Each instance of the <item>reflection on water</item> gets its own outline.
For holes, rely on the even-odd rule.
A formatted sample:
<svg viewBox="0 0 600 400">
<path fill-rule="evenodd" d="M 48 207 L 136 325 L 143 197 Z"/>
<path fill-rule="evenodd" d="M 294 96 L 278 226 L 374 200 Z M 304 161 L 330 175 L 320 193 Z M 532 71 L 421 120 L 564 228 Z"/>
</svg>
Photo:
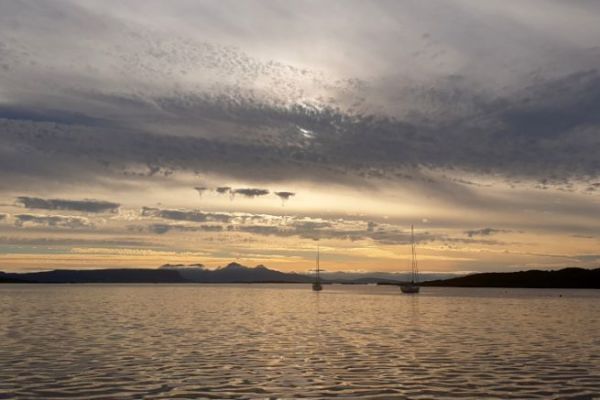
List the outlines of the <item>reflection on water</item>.
<svg viewBox="0 0 600 400">
<path fill-rule="evenodd" d="M 401 295 L 396 287 L 327 285 L 322 293 L 314 293 L 308 285 L 4 285 L 0 287 L 0 398 L 89 398 L 110 399 L 318 397 L 408 398 L 589 398 L 600 393 L 600 293 L 595 291 L 422 288 L 420 296 Z"/>
</svg>

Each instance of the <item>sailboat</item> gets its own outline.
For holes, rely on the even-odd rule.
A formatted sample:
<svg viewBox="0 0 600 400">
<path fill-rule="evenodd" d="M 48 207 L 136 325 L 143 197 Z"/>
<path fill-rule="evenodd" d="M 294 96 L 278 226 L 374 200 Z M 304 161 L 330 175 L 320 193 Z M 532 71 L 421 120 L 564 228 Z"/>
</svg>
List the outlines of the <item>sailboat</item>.
<svg viewBox="0 0 600 400">
<path fill-rule="evenodd" d="M 411 224 L 411 254 L 412 258 L 411 263 L 411 279 L 410 283 L 405 283 L 400 286 L 402 293 L 410 294 L 414 294 L 419 293 L 420 288 L 418 284 L 418 268 L 416 256 L 416 248 L 414 238 L 414 228 Z"/>
<path fill-rule="evenodd" d="M 322 287 L 320 275 L 320 265 L 319 261 L 320 257 L 319 246 L 317 249 L 316 263 L 315 276 L 315 280 L 312 285 L 313 292 L 314 291 L 321 291 Z"/>
</svg>

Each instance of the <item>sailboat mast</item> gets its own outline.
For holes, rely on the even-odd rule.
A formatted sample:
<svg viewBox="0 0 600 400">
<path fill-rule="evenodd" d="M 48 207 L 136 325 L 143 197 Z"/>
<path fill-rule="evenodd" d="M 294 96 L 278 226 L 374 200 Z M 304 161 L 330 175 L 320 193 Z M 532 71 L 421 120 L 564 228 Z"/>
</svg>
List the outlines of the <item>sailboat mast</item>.
<svg viewBox="0 0 600 400">
<path fill-rule="evenodd" d="M 415 226 L 411 225 L 411 247 L 412 257 L 411 270 L 411 274 L 412 282 L 415 283 L 418 279 L 418 268 L 416 254 L 416 247 L 414 237 L 414 227 Z"/>
<path fill-rule="evenodd" d="M 411 281 L 409 284 L 408 282 L 400 285 L 402 293 L 410 294 L 414 294 L 419 293 L 420 288 L 418 284 L 419 276 L 418 272 L 418 268 L 416 254 L 416 248 L 414 232 L 414 225 L 411 224 L 411 268 L 410 275 Z"/>
<path fill-rule="evenodd" d="M 316 280 L 319 281 L 320 279 L 320 249 L 318 244 L 317 250 L 316 267 Z"/>
</svg>

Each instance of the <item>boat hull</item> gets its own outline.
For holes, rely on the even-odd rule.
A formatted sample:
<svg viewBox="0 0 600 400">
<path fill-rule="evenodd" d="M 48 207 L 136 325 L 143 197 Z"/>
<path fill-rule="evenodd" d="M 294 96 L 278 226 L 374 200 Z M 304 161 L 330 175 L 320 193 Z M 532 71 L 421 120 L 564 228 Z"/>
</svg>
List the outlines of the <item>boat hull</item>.
<svg viewBox="0 0 600 400">
<path fill-rule="evenodd" d="M 313 291 L 321 291 L 322 289 L 322 285 L 318 282 L 316 282 L 312 284 L 312 287 Z"/>
<path fill-rule="evenodd" d="M 409 294 L 414 294 L 419 293 L 420 289 L 421 288 L 417 285 L 411 284 L 407 285 L 402 285 L 400 286 L 402 293 Z"/>
</svg>

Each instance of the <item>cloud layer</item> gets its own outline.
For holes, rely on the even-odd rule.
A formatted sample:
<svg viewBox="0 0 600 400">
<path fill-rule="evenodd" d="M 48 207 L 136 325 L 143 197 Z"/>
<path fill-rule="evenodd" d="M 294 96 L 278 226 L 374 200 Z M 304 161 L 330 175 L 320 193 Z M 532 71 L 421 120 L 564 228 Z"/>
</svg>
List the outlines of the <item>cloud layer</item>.
<svg viewBox="0 0 600 400">
<path fill-rule="evenodd" d="M 119 237 L 132 246 L 188 250 L 207 247 L 215 257 L 279 254 L 278 263 L 305 257 L 317 238 L 343 263 L 376 259 L 396 267 L 398 247 L 408 244 L 407 227 L 421 220 L 417 241 L 438 268 L 516 268 L 523 263 L 554 267 L 557 262 L 596 263 L 600 183 L 600 2 L 546 0 L 542 14 L 537 6 L 514 0 L 459 0 L 424 2 L 354 1 L 303 2 L 257 1 L 137 1 L 93 0 L 24 1 L 0 2 L 0 224 L 6 232 L 5 251 L 15 251 L 19 243 L 29 243 L 34 255 L 43 235 L 64 238 L 49 246 L 66 248 L 76 235 L 90 235 L 86 243 L 116 248 Z"/>
<path fill-rule="evenodd" d="M 445 3 L 436 21 L 429 6 L 358 3 L 342 9 L 350 20 L 379 21 L 371 28 L 385 39 L 350 68 L 345 60 L 330 60 L 343 66 L 337 74 L 320 70 L 322 62 L 307 68 L 265 57 L 273 54 L 258 49 L 243 36 L 211 23 L 206 26 L 207 41 L 198 41 L 187 29 L 165 33 L 152 24 L 161 12 L 185 18 L 178 7 L 149 6 L 147 24 L 135 19 L 127 7 L 116 7 L 110 13 L 103 2 L 80 4 L 61 2 L 39 4 L 3 3 L 2 23 L 3 101 L 0 105 L 2 168 L 12 185 L 46 177 L 50 170 L 60 180 L 126 176 L 144 175 L 169 174 L 175 171 L 208 172 L 251 181 L 306 179 L 317 181 L 380 178 L 392 179 L 418 168 L 458 168 L 479 174 L 498 173 L 512 180 L 531 179 L 553 183 L 598 176 L 600 77 L 597 69 L 600 51 L 592 45 L 600 32 L 590 25 L 586 35 L 574 27 L 557 42 L 555 30 L 547 38 L 532 35 L 537 22 L 524 23 L 513 12 L 514 5 L 487 7 L 463 1 Z M 506 67 L 499 61 L 510 52 L 542 51 L 541 43 L 552 50 L 523 59 L 501 87 L 493 82 Z M 283 18 L 293 27 L 302 22 L 266 2 L 254 5 L 251 14 Z M 361 46 L 335 33 L 321 27 L 323 42 L 357 54 Z M 433 58 L 440 64 L 416 77 L 393 74 L 400 59 L 412 65 L 430 65 Z M 191 16 L 217 15 L 244 26 L 232 12 L 225 17 L 219 4 L 205 3 L 189 10 Z M 548 24 L 543 29 L 565 24 L 563 3 L 546 4 Z M 584 14 L 600 15 L 597 5 L 580 3 L 568 10 L 585 24 Z M 308 4 L 291 6 L 320 20 L 328 17 L 326 11 Z M 402 42 L 418 38 L 410 58 L 401 47 L 389 52 L 394 37 Z M 292 29 L 284 35 L 293 47 L 312 44 Z M 408 15 L 427 16 L 423 28 L 410 25 L 399 31 Z M 496 50 L 476 59 L 481 39 L 496 43 Z M 482 29 L 483 24 L 462 14 L 466 6 L 498 31 Z M 462 19 L 464 32 L 444 21 L 445 17 Z M 84 44 L 86 40 L 98 43 L 92 61 Z M 281 27 L 274 20 L 261 29 L 261 35 Z M 25 165 L 20 161 L 25 149 L 36 157 Z M 363 16 L 389 15 L 391 20 L 364 20 Z M 46 26 L 61 27 L 49 35 L 37 35 Z M 539 70 L 548 60 L 555 60 L 555 70 Z M 585 48 L 569 47 L 569 39 L 577 38 Z M 227 40 L 246 46 L 247 50 L 224 44 Z M 479 41 L 469 39 L 466 32 L 478 32 Z M 570 63 L 556 63 L 568 54 Z M 43 83 L 31 88 L 27 82 Z"/>
<path fill-rule="evenodd" d="M 28 209 L 62 210 L 68 210 L 92 213 L 112 212 L 116 212 L 121 204 L 106 201 L 90 200 L 75 200 L 53 199 L 46 199 L 34 197 L 21 196 L 17 198 L 17 203 Z"/>
<path fill-rule="evenodd" d="M 14 215 L 15 225 L 20 227 L 25 226 L 41 226 L 63 228 L 74 229 L 89 228 L 93 226 L 87 218 L 71 216 L 55 215 L 20 214 Z"/>
</svg>

